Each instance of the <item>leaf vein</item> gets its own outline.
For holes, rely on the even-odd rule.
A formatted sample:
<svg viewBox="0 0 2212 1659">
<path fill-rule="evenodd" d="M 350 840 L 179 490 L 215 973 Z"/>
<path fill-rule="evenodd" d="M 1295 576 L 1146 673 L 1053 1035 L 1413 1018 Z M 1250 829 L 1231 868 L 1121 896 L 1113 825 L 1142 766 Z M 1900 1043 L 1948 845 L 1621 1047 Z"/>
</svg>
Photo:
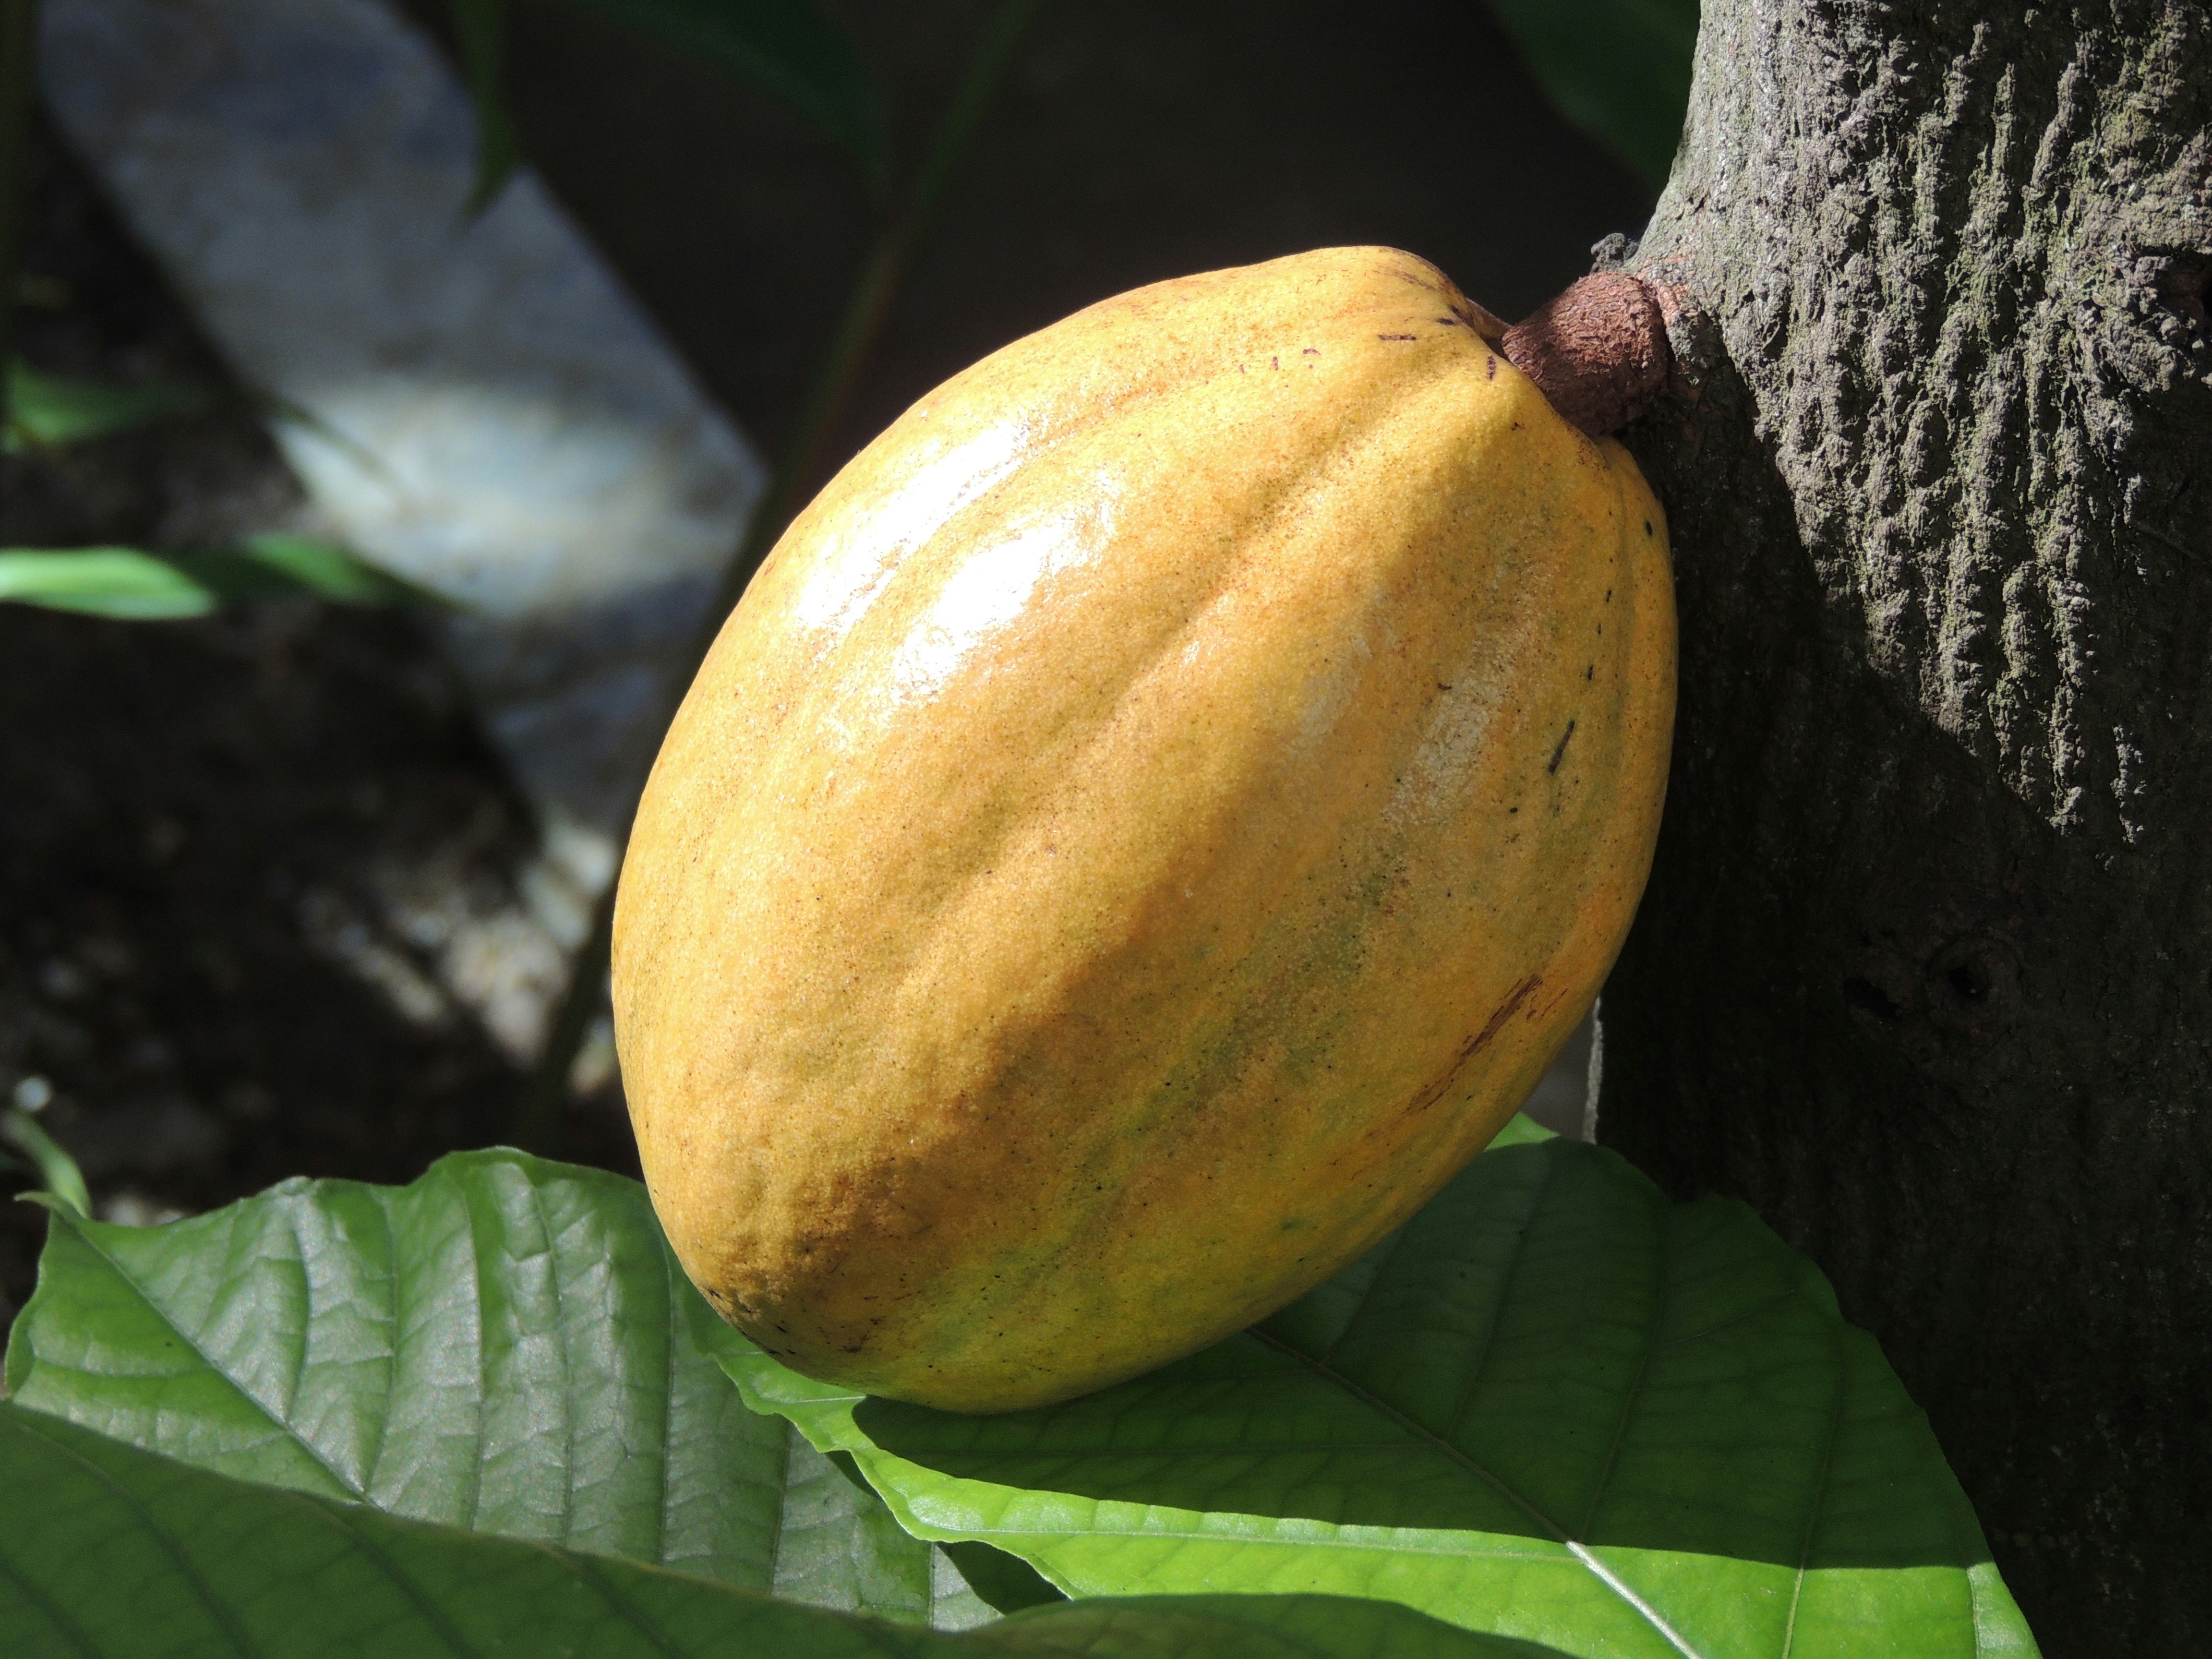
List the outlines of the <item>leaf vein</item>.
<svg viewBox="0 0 2212 1659">
<path fill-rule="evenodd" d="M 144 1290 L 122 1265 L 82 1228 L 77 1228 L 77 1235 L 138 1298 L 214 1376 L 220 1378 L 258 1415 L 296 1446 L 346 1492 L 359 1496 L 359 1491 L 307 1437 L 285 1418 L 276 1413 L 216 1362 L 216 1358 Z M 76 1227 L 75 1220 L 65 1218 L 65 1224 Z"/>
<path fill-rule="evenodd" d="M 1277 1339 L 1255 1332 L 1257 1338 L 1293 1355 L 1380 1414 L 1395 1422 L 1492 1486 L 1501 1496 L 1548 1531 L 1563 1545 L 1570 1542 L 1567 1533 L 1523 1496 L 1469 1454 L 1340 1373 L 1329 1369 L 1280 1343 Z"/>
<path fill-rule="evenodd" d="M 466 1187 L 454 1182 L 467 1224 L 475 1288 L 473 1304 L 477 1386 L 472 1397 L 477 1421 L 469 1466 L 469 1491 L 465 1526 L 470 1532 L 477 1531 L 481 1510 L 486 1450 L 485 1402 L 489 1399 L 491 1382 L 488 1356 L 489 1342 L 486 1319 L 486 1270 L 483 1243 L 479 1234 L 476 1206 Z"/>
<path fill-rule="evenodd" d="M 1577 1530 L 1577 1536 L 1588 1538 L 1594 1519 L 1619 1462 L 1621 1449 L 1653 1370 L 1654 1357 L 1662 1345 L 1657 1334 L 1663 1327 L 1673 1282 L 1668 1270 L 1668 1249 L 1662 1219 L 1651 1255 L 1657 1280 L 1650 1322 L 1652 1335 L 1644 1345 L 1638 1372 L 1622 1399 L 1613 1438 L 1591 1492 L 1589 1505 Z"/>
<path fill-rule="evenodd" d="M 383 1547 L 362 1532 L 355 1521 L 350 1507 L 325 1501 L 310 1504 L 319 1515 L 373 1563 L 406 1598 L 431 1630 L 453 1653 L 478 1656 L 485 1651 L 470 1642 L 447 1616 L 441 1607 L 409 1577 Z"/>
<path fill-rule="evenodd" d="M 1526 1231 L 1545 1199 L 1561 1160 L 1555 1155 L 1545 1158 L 1542 1177 L 1533 1188 L 1514 1233 L 1512 1249 L 1499 1281 L 1480 1346 L 1471 1360 L 1458 1397 L 1440 1439 L 1454 1445 L 1493 1348 L 1504 1308 L 1510 1298 L 1511 1287 L 1524 1256 Z"/>
<path fill-rule="evenodd" d="M 1822 1445 L 1820 1468 L 1814 1484 L 1812 1500 L 1801 1543 L 1780 1658 L 1788 1659 L 1794 1651 L 1795 1631 L 1814 1538 L 1824 1509 L 1835 1448 L 1840 1436 L 1844 1398 L 1848 1388 L 1849 1369 L 1847 1358 L 1839 1353 L 1835 1389 Z"/>
<path fill-rule="evenodd" d="M 365 1494 L 376 1489 L 376 1476 L 388 1443 L 392 1402 L 399 1385 L 399 1350 L 405 1325 L 402 1304 L 404 1280 L 398 1264 L 398 1246 L 387 1206 L 389 1201 L 386 1194 L 377 1192 L 372 1206 L 382 1227 L 385 1258 L 389 1270 L 392 1290 L 388 1305 L 389 1338 L 386 1344 L 386 1376 L 381 1409 L 375 1414 L 374 1437 L 362 1464 L 362 1490 Z"/>
<path fill-rule="evenodd" d="M 28 1420 L 33 1413 L 18 1413 L 15 1421 L 82 1468 L 118 1498 L 173 1562 L 212 1619 L 242 1656 L 258 1656 L 261 1651 L 237 1623 L 229 1608 L 217 1597 L 215 1589 L 185 1552 L 179 1540 L 155 1516 L 135 1492 L 115 1479 L 110 1472 L 77 1449 Z"/>
<path fill-rule="evenodd" d="M 85 1659 L 103 1659 L 98 1649 L 82 1628 L 47 1596 L 34 1580 L 24 1575 L 5 1552 L 0 1552 L 0 1575 L 4 1575 L 27 1600 L 38 1608 Z"/>
<path fill-rule="evenodd" d="M 1571 1541 L 1566 1547 L 1571 1554 L 1650 1625 L 1654 1630 L 1686 1659 L 1702 1659 L 1698 1654 L 1655 1608 L 1610 1570 L 1583 1545 Z"/>
<path fill-rule="evenodd" d="M 661 1277 L 665 1325 L 664 1334 L 665 1370 L 659 1448 L 660 1502 L 657 1506 L 651 1560 L 665 1565 L 672 1506 L 675 1504 L 676 1464 L 674 1440 L 678 1427 L 678 1343 L 684 1333 L 684 1309 L 678 1301 L 675 1273 L 671 1271 L 668 1250 L 664 1247 L 654 1250 Z M 660 1243 L 656 1228 L 654 1243 Z"/>
<path fill-rule="evenodd" d="M 526 1180 L 533 1209 L 544 1237 L 548 1271 L 556 1308 L 552 1328 L 561 1372 L 560 1404 L 562 1434 L 560 1536 L 565 1545 L 573 1528 L 575 1490 L 575 1434 L 576 1420 L 574 1382 L 567 1322 L 559 1317 L 558 1304 L 562 1292 L 562 1267 L 556 1233 L 544 1206 L 543 1186 L 537 1181 Z"/>
<path fill-rule="evenodd" d="M 297 1279 L 302 1322 L 292 1354 L 289 1377 L 283 1393 L 284 1415 L 289 1420 L 296 1408 L 307 1370 L 308 1334 L 315 1320 L 314 1288 L 307 1264 L 307 1244 L 301 1231 L 297 1203 L 289 1196 L 280 1207 L 292 1242 L 293 1253 L 286 1264 Z M 348 1488 L 357 1492 L 362 1489 L 356 1482 L 348 1481 Z"/>
<path fill-rule="evenodd" d="M 590 1587 L 609 1607 L 653 1648 L 670 1659 L 685 1659 L 684 1654 L 647 1614 L 616 1589 L 587 1554 L 554 1551 L 550 1545 L 540 1544 L 536 1547 L 567 1565 L 575 1577 Z"/>
<path fill-rule="evenodd" d="M 1360 1292 L 1352 1309 L 1320 1358 L 1322 1364 L 1329 1364 L 1366 1310 L 1376 1291 L 1404 1244 L 1408 1229 L 1401 1226 L 1390 1242 L 1385 1255 L 1376 1264 L 1376 1270 Z"/>
</svg>

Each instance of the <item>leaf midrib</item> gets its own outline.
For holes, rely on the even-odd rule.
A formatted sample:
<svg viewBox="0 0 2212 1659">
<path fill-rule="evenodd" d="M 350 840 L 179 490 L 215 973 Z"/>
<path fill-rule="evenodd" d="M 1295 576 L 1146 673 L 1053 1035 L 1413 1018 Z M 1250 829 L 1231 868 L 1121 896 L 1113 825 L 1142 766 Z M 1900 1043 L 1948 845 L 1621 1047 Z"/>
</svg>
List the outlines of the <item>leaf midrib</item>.
<svg viewBox="0 0 2212 1659">
<path fill-rule="evenodd" d="M 1378 1414 L 1399 1425 L 1413 1437 L 1491 1486 L 1502 1497 L 1552 1534 L 1554 1541 L 1565 1547 L 1573 1541 L 1565 1531 L 1494 1472 L 1407 1414 L 1328 1366 L 1267 1334 L 1256 1331 L 1251 1334 L 1314 1371 L 1316 1375 L 1339 1387 Z"/>
<path fill-rule="evenodd" d="M 345 1477 L 317 1445 L 285 1419 L 276 1414 L 244 1386 L 241 1381 L 220 1364 L 206 1348 L 166 1310 L 118 1261 L 72 1218 L 64 1218 L 82 1242 L 169 1331 L 216 1376 L 221 1380 L 258 1415 L 299 1448 L 355 1501 L 365 1501 L 365 1492 Z M 87 1369 L 85 1375 L 105 1376 Z"/>
<path fill-rule="evenodd" d="M 103 1659 L 98 1648 L 64 1609 L 56 1605 L 37 1582 L 20 1571 L 17 1565 L 4 1551 L 0 1551 L 0 1572 L 24 1599 L 39 1611 L 84 1659 Z"/>
<path fill-rule="evenodd" d="M 526 1181 L 534 1215 L 544 1243 L 549 1283 L 554 1304 L 552 1323 L 554 1346 L 559 1359 L 561 1380 L 559 1396 L 562 1440 L 560 1540 L 568 1546 L 574 1525 L 576 1401 L 570 1327 L 562 1304 L 565 1282 L 559 1239 L 545 1206 L 544 1185 L 533 1179 Z"/>
<path fill-rule="evenodd" d="M 1524 1255 L 1528 1231 L 1551 1188 L 1559 1160 L 1550 1158 L 1529 1196 L 1516 1229 L 1492 1315 L 1444 1434 L 1438 1433 L 1334 1370 L 1328 1361 L 1343 1339 L 1342 1333 L 1322 1359 L 1314 1359 L 1261 1329 L 1252 1331 L 1254 1337 L 1296 1359 L 1482 1480 L 1537 1523 L 1549 1530 L 1571 1557 L 1686 1659 L 1699 1659 L 1696 1652 L 1656 1609 L 1595 1557 L 1585 1544 L 1451 1439 L 1468 1408 L 1489 1361 L 1507 1299 L 1507 1291 Z M 1656 1315 L 1650 1322 L 1638 1376 L 1622 1402 L 1613 1438 L 1578 1532 L 1586 1533 L 1607 1485 L 1658 1348 L 1663 1319 Z M 1663 1230 L 1659 1249 L 1653 1253 L 1657 1265 L 1657 1307 L 1663 1312 L 1672 1280 Z"/>
<path fill-rule="evenodd" d="M 1779 1659 L 1788 1659 L 1795 1650 L 1795 1634 L 1805 1580 L 1809 1568 L 1814 1540 L 1825 1510 L 1836 1443 L 1839 1437 L 1850 1376 L 1848 1358 L 1839 1353 L 1836 1382 L 1822 1447 L 1820 1464 L 1802 1537 L 1792 1585 L 1790 1604 Z"/>
<path fill-rule="evenodd" d="M 248 1659 L 258 1659 L 261 1650 L 238 1625 L 230 1610 L 183 1549 L 173 1532 L 154 1514 L 143 1498 L 76 1448 L 19 1416 L 18 1424 L 88 1472 L 93 1479 L 114 1494 L 174 1565 L 216 1626 L 231 1640 L 238 1653 Z"/>
<path fill-rule="evenodd" d="M 386 1197 L 379 1193 L 370 1206 L 378 1218 L 382 1231 L 384 1258 L 388 1264 L 392 1293 L 389 1312 L 389 1338 L 382 1393 L 383 1408 L 375 1415 L 374 1440 L 362 1462 L 362 1491 L 364 1495 L 376 1488 L 376 1480 L 390 1437 L 391 1402 L 399 1385 L 402 1334 L 406 1330 L 404 1302 L 406 1285 L 399 1259 L 398 1243 Z"/>
<path fill-rule="evenodd" d="M 1655 1280 L 1645 1341 L 1636 1375 L 1621 1400 L 1613 1435 L 1577 1531 L 1577 1536 L 1588 1536 L 1618 1465 L 1622 1449 L 1650 1378 L 1672 1297 L 1674 1274 L 1669 1271 L 1671 1252 L 1662 1215 L 1656 1232 L 1656 1247 L 1650 1252 L 1655 1266 Z"/>
<path fill-rule="evenodd" d="M 1141 1533 L 1103 1535 L 1109 1543 L 1124 1544 L 1234 1542 L 1243 1547 L 1304 1550 L 1373 1550 L 1385 1536 L 1391 1553 L 1453 1559 L 1517 1560 L 1551 1565 L 1573 1565 L 1575 1547 L 1571 1542 L 1547 1548 L 1542 1540 L 1527 1538 L 1528 1547 L 1472 1548 L 1407 1541 L 1409 1537 L 1507 1539 L 1521 1534 L 1481 1533 L 1473 1529 L 1369 1528 L 1354 1525 L 1334 1526 L 1337 1536 L 1304 1534 L 1291 1539 L 1254 1539 L 1248 1534 L 1158 1525 L 1149 1520 Z M 1010 1525 L 963 1524 L 956 1528 L 932 1523 L 915 1515 L 909 1500 L 902 1493 L 885 1499 L 907 1531 L 931 1541 L 1040 1540 L 1065 1542 L 1069 1534 Z M 1133 1595 L 1133 1589 L 1101 1593 Z M 1050 1577 L 1044 1564 L 1030 1563 Z"/>
<path fill-rule="evenodd" d="M 1261 1340 L 1276 1345 L 1383 1416 L 1400 1423 L 1443 1455 L 1482 1480 L 1539 1524 L 1550 1530 L 1568 1555 L 1686 1659 L 1701 1657 L 1656 1612 L 1598 1560 L 1595 1555 L 1493 1472 L 1453 1443 L 1348 1378 L 1261 1333 L 1254 1332 Z"/>
</svg>

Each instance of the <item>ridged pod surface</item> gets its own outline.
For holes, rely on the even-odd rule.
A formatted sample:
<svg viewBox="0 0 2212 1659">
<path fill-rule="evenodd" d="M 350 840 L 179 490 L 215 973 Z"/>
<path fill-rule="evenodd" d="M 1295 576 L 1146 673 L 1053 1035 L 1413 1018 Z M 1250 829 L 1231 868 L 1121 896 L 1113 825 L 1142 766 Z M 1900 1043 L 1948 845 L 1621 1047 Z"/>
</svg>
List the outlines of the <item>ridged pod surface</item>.
<svg viewBox="0 0 2212 1659">
<path fill-rule="evenodd" d="M 915 405 L 840 473 L 791 526 L 726 625 L 671 730 L 643 799 L 622 877 L 613 955 L 617 1043 L 646 1179 L 678 1258 L 726 1318 L 799 1371 L 882 1395 L 972 1412 L 1044 1404 L 1130 1376 L 1252 1322 L 1354 1259 L 1406 1219 L 1508 1120 L 1589 1006 L 1623 939 L 1648 870 L 1665 786 L 1675 677 L 1671 579 L 1662 514 L 1625 451 L 1569 427 L 1481 331 L 1490 322 L 1430 264 L 1391 249 L 1352 247 L 1161 283 L 1103 302 L 995 353 Z"/>
</svg>

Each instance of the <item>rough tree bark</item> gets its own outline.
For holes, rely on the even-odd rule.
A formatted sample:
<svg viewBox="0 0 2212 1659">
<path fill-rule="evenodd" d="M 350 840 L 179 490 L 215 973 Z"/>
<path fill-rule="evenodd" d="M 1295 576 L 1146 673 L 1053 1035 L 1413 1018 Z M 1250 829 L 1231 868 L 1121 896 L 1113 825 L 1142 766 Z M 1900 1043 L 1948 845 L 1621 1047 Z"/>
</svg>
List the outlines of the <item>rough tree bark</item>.
<svg viewBox="0 0 2212 1659">
<path fill-rule="evenodd" d="M 1601 1137 L 1676 1189 L 1739 1194 L 1827 1269 L 1850 1316 L 1875 1330 L 1948 1451 L 2047 1654 L 2212 1654 L 2212 17 L 2187 0 L 2014 6 L 1982 0 L 1706 0 L 1691 115 L 1674 177 L 1640 245 L 1611 251 L 1660 295 L 1680 368 L 1673 390 L 1626 434 L 1670 512 L 1682 617 L 1681 704 L 1665 830 L 1637 930 L 1607 992 Z"/>
</svg>

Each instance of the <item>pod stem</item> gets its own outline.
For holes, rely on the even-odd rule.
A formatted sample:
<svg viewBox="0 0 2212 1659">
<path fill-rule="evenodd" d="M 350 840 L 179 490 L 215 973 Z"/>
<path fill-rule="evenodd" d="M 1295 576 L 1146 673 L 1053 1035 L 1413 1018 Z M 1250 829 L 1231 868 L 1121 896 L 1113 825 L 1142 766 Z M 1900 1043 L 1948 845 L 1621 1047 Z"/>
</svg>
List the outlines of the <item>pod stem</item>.
<svg viewBox="0 0 2212 1659">
<path fill-rule="evenodd" d="M 1672 373 L 1672 356 L 1660 307 L 1645 284 L 1626 272 L 1609 271 L 1585 276 L 1503 335 L 1502 348 L 1509 361 L 1533 380 L 1560 416 L 1593 438 L 1615 432 L 1650 408 Z"/>
</svg>

